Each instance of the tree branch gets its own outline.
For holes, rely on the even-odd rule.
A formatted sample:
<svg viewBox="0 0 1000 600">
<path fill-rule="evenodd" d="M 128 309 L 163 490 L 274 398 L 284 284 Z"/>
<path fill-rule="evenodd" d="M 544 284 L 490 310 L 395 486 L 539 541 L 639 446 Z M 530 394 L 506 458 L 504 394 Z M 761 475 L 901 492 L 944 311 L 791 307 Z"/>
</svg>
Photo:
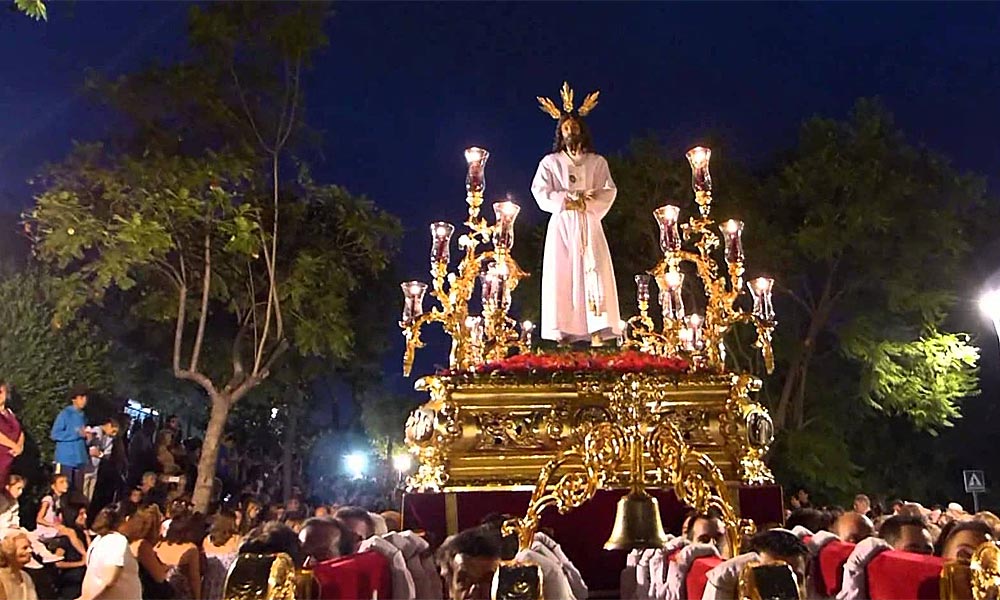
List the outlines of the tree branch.
<svg viewBox="0 0 1000 600">
<path fill-rule="evenodd" d="M 189 370 L 193 372 L 198 372 L 198 365 L 203 342 L 205 329 L 207 318 L 211 284 L 211 240 L 210 233 L 206 232 L 204 239 L 204 268 L 202 286 L 202 293 L 199 319 L 196 336 L 192 353 Z"/>
<path fill-rule="evenodd" d="M 246 116 L 253 132 L 261 146 L 266 150 L 268 149 L 267 145 L 260 133 L 245 96 L 243 89 L 236 72 L 235 65 L 230 63 L 230 72 L 233 79 L 240 102 Z"/>
</svg>

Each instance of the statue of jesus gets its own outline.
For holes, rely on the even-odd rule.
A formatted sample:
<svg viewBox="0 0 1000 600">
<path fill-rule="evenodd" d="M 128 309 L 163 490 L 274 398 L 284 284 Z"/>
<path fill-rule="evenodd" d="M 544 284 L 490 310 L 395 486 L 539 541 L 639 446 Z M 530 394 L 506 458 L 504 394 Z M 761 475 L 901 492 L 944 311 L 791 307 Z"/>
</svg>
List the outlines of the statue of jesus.
<svg viewBox="0 0 1000 600">
<path fill-rule="evenodd" d="M 589 130 L 582 119 L 596 106 L 599 92 L 589 94 L 577 111 L 573 111 L 573 92 L 565 82 L 562 90 L 563 112 L 549 99 L 538 97 L 542 110 L 558 120 L 553 151 L 541 160 L 532 184 L 532 193 L 539 207 L 551 215 L 547 229 L 543 258 L 541 338 L 567 344 L 589 340 L 595 347 L 622 334 L 615 278 L 610 253 L 601 222 L 615 200 L 617 191 L 605 158 L 595 152 Z"/>
</svg>

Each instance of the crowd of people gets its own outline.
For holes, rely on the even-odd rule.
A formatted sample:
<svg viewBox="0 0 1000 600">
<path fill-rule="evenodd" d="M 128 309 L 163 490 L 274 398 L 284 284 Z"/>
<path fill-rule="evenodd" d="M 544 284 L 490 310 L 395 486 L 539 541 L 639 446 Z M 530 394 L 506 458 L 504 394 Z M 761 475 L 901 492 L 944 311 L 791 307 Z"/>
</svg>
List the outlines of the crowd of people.
<svg viewBox="0 0 1000 600">
<path fill-rule="evenodd" d="M 272 500 L 259 479 L 240 460 L 230 438 L 219 458 L 219 478 L 208 515 L 193 510 L 189 472 L 196 465 L 199 445 L 182 440 L 177 419 L 137 421 L 129 427 L 113 417 L 94 427 L 84 420 L 87 393 L 77 390 L 51 427 L 55 448 L 54 472 L 36 503 L 24 497 L 29 481 L 11 469 L 24 447 L 24 434 L 6 403 L 8 386 L 0 384 L 0 444 L 9 450 L 0 459 L 0 600 L 70 599 L 175 599 L 222 600 L 228 570 L 241 553 L 286 554 L 303 569 L 359 552 L 372 551 L 385 555 L 393 571 L 393 598 L 487 598 L 504 579 L 495 577 L 504 560 L 516 559 L 540 566 L 537 594 L 550 599 L 585 600 L 590 593 L 581 573 L 549 532 L 537 534 L 527 550 L 501 526 L 512 515 L 489 515 L 481 524 L 441 541 L 401 528 L 401 514 L 386 508 L 362 481 L 343 485 L 345 497 L 364 500 L 360 505 L 322 502 L 297 490 L 286 503 Z M 764 565 L 778 560 L 791 566 L 801 585 L 808 585 L 813 557 L 823 542 L 838 539 L 857 544 L 855 552 L 869 557 L 884 549 L 941 556 L 949 560 L 968 561 L 979 545 L 1000 535 L 1000 518 L 988 512 L 969 514 L 958 504 L 926 508 L 915 502 L 893 501 L 883 508 L 859 493 L 850 509 L 811 507 L 808 492 L 799 488 L 788 500 L 784 523 L 762 524 L 759 533 L 733 547 L 720 515 L 691 513 L 663 548 L 631 553 L 621 577 L 620 597 L 629 599 L 684 598 L 684 575 L 697 557 L 715 556 L 726 561 L 710 571 L 704 599 L 736 599 L 738 573 L 750 560 Z"/>
</svg>

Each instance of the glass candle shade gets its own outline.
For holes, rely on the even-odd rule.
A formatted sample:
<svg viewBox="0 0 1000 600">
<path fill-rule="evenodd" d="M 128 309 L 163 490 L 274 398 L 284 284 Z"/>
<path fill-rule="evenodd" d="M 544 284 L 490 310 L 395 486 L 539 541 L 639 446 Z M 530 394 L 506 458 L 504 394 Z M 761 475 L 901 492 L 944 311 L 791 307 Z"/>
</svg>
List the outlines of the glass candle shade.
<svg viewBox="0 0 1000 600">
<path fill-rule="evenodd" d="M 475 316 L 466 317 L 465 326 L 469 334 L 469 341 L 471 345 L 477 348 L 483 346 L 484 330 L 483 321 L 481 317 Z"/>
<path fill-rule="evenodd" d="M 650 276 L 647 274 L 639 274 L 634 277 L 636 285 L 636 297 L 638 304 L 642 305 L 644 304 L 648 305 L 649 299 L 649 292 Z"/>
<path fill-rule="evenodd" d="M 532 345 L 533 340 L 534 324 L 529 320 L 525 320 L 521 326 L 521 341 L 525 347 L 530 348 Z"/>
<path fill-rule="evenodd" d="M 746 283 L 753 297 L 753 316 L 762 321 L 770 321 L 774 319 L 775 315 L 772 300 L 772 294 L 774 279 L 765 277 L 759 277 Z"/>
<path fill-rule="evenodd" d="M 424 283 L 417 281 L 410 281 L 401 283 L 401 287 L 404 298 L 404 306 L 402 316 L 402 321 L 407 324 L 411 323 L 417 318 L 423 314 L 423 299 L 428 286 Z"/>
<path fill-rule="evenodd" d="M 486 163 L 489 157 L 489 152 L 484 149 L 476 147 L 472 147 L 465 150 L 465 157 L 468 164 L 468 169 L 466 181 L 467 192 L 471 194 L 482 194 L 485 189 L 485 169 Z"/>
<path fill-rule="evenodd" d="M 492 302 L 494 295 L 494 291 L 493 290 L 496 284 L 496 272 L 492 270 L 480 274 L 479 276 L 481 287 L 481 300 L 483 308 L 493 308 Z"/>
<path fill-rule="evenodd" d="M 659 240 L 661 251 L 665 254 L 679 250 L 681 246 L 681 238 L 678 227 L 679 211 L 679 207 L 672 205 L 665 205 L 655 210 L 653 214 L 656 221 L 659 227 L 660 236 Z"/>
<path fill-rule="evenodd" d="M 695 348 L 693 342 L 692 331 L 687 326 L 680 328 L 678 335 L 680 348 L 688 352 L 693 352 Z"/>
<path fill-rule="evenodd" d="M 448 264 L 450 260 L 450 241 L 455 229 L 452 224 L 445 222 L 435 222 L 430 225 L 432 240 L 430 260 L 432 267 L 441 264 Z"/>
<path fill-rule="evenodd" d="M 686 154 L 692 170 L 692 186 L 696 194 L 711 194 L 712 190 L 712 185 L 711 176 L 709 170 L 709 164 L 711 156 L 711 149 L 699 146 L 691 149 Z"/>
<path fill-rule="evenodd" d="M 520 207 L 515 203 L 510 200 L 506 201 L 494 203 L 493 206 L 496 218 L 496 223 L 494 237 L 494 246 L 499 250 L 511 250 L 514 242 L 514 223 L 520 211 Z"/>
<path fill-rule="evenodd" d="M 725 257 L 727 264 L 743 263 L 744 257 L 742 242 L 742 234 L 744 226 L 744 222 L 731 219 L 720 225 L 720 230 L 724 239 Z"/>
</svg>

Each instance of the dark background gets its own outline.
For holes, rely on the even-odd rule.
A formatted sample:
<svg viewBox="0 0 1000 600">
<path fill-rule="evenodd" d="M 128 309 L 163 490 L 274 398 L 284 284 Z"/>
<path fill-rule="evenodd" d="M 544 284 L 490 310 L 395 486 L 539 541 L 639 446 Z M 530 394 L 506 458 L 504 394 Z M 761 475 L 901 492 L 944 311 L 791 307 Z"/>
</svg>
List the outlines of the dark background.
<svg viewBox="0 0 1000 600">
<path fill-rule="evenodd" d="M 524 207 L 518 224 L 522 232 L 542 219 L 527 190 L 536 162 L 551 144 L 552 121 L 535 107 L 535 95 L 557 96 L 561 82 L 568 78 L 579 96 L 600 88 L 602 102 L 589 120 L 602 153 L 622 152 L 631 137 L 655 131 L 680 155 L 708 135 L 725 140 L 725 151 L 715 153 L 713 161 L 739 161 L 753 167 L 794 143 L 799 123 L 816 114 L 843 119 L 858 96 L 879 96 L 911 139 L 950 157 L 960 169 L 979 172 L 995 183 L 1000 163 L 1000 4 L 862 3 L 817 4 L 591 3 L 355 3 L 338 4 L 328 29 L 331 44 L 317 59 L 306 83 L 308 121 L 324 134 L 322 146 L 314 149 L 314 175 L 369 196 L 402 218 L 407 230 L 399 272 L 409 278 L 426 277 L 427 222 L 442 219 L 460 222 L 465 212 L 463 148 L 476 144 L 491 149 L 487 197 L 512 193 Z M 115 74 L 184 55 L 186 3 L 51 2 L 48 23 L 37 23 L 11 11 L 0 12 L 0 212 L 15 213 L 32 203 L 29 179 L 43 162 L 61 159 L 74 141 L 106 137 L 112 120 L 79 94 L 86 69 Z M 955 323 L 976 335 L 982 347 L 983 395 L 966 402 L 963 422 L 933 443 L 958 445 L 972 467 L 987 468 L 987 479 L 1000 477 L 990 442 L 1000 419 L 993 406 L 1000 397 L 1000 350 L 990 325 L 975 309 L 980 289 L 964 289 Z M 996 245 L 981 249 L 974 270 L 996 286 L 1000 253 Z M 428 371 L 446 355 L 431 348 L 419 356 L 415 373 Z M 398 354 L 386 359 L 387 372 L 396 373 Z M 717 182 L 717 201 L 725 202 L 725 181 Z"/>
</svg>

